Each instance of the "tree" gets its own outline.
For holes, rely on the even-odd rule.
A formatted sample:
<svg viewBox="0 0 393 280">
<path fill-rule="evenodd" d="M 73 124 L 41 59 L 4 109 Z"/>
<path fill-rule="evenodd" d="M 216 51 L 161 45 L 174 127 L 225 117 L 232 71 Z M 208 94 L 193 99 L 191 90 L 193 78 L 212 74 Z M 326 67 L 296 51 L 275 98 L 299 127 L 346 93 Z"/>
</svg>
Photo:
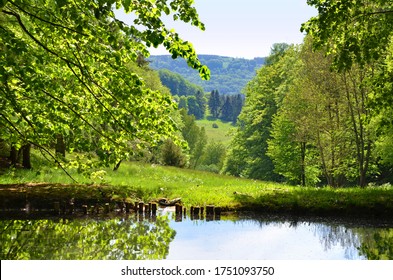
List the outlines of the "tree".
<svg viewBox="0 0 393 280">
<path fill-rule="evenodd" d="M 356 178 L 361 186 L 366 186 L 366 177 L 371 174 L 375 161 L 373 142 L 375 141 L 375 135 L 372 128 L 369 124 L 370 118 L 367 103 L 370 88 L 364 83 L 367 71 L 361 72 L 354 66 L 349 70 L 339 73 L 331 71 L 331 57 L 327 57 L 321 52 L 313 52 L 311 48 L 311 38 L 307 37 L 299 53 L 301 64 L 292 74 L 292 82 L 285 94 L 279 109 L 274 118 L 268 152 L 275 165 L 275 170 L 291 181 L 296 177 L 302 184 L 318 182 L 319 170 L 325 177 L 327 182 L 330 186 L 337 187 L 349 182 L 354 182 Z"/>
<path fill-rule="evenodd" d="M 199 119 L 203 119 L 205 117 L 206 107 L 206 99 L 204 93 L 201 91 L 197 91 L 196 96 L 195 94 L 197 105 L 198 103 L 199 111 Z"/>
<path fill-rule="evenodd" d="M 227 97 L 226 95 L 225 100 L 221 109 L 221 114 L 220 118 L 225 121 L 232 121 L 234 117 L 233 114 L 233 108 L 232 104 L 231 99 L 228 95 Z"/>
<path fill-rule="evenodd" d="M 187 98 L 187 102 L 188 114 L 191 115 L 195 116 L 196 119 L 201 119 L 202 117 L 202 113 L 199 107 L 199 105 L 195 96 L 188 96 Z"/>
<path fill-rule="evenodd" d="M 268 147 L 267 154 L 272 160 L 274 164 L 274 172 L 285 177 L 290 183 L 306 185 L 305 158 L 305 142 L 298 142 L 295 140 L 296 128 L 294 123 L 290 120 L 286 119 L 286 113 L 278 113 L 273 119 L 271 137 L 268 141 Z"/>
<path fill-rule="evenodd" d="M 183 1 L 116 1 L 112 0 L 88 1 L 46 1 L 17 0 L 0 2 L 0 99 L 0 126 L 4 127 L 0 133 L 0 137 L 17 148 L 26 145 L 31 145 L 47 153 L 61 166 L 61 159 L 49 150 L 59 135 L 72 140 L 67 142 L 69 151 L 90 149 L 97 150 L 101 161 L 105 164 L 117 163 L 142 147 L 156 143 L 163 137 L 172 137 L 176 127 L 169 114 L 175 109 L 170 95 L 149 89 L 137 73 L 130 70 L 130 63 L 148 55 L 147 47 L 162 45 L 171 53 L 173 58 L 184 57 L 190 66 L 198 70 L 203 78 L 209 78 L 209 70 L 200 63 L 191 44 L 182 40 L 177 33 L 168 29 L 160 19 L 163 13 L 192 24 L 203 30 L 204 26 L 200 21 L 191 0 Z M 129 26 L 117 19 L 113 10 L 116 6 L 134 14 L 134 25 Z M 140 31 L 136 26 L 145 26 Z"/>
<path fill-rule="evenodd" d="M 183 108 L 187 110 L 188 112 L 187 97 L 183 96 L 181 96 L 179 100 L 178 108 L 180 109 L 184 109 Z"/>
<path fill-rule="evenodd" d="M 267 155 L 268 141 L 271 137 L 270 133 L 272 124 L 272 120 L 291 80 L 290 69 L 292 69 L 298 60 L 291 49 L 286 49 L 284 45 L 282 48 L 274 48 L 280 53 L 271 53 L 272 57 L 278 58 L 275 63 L 265 66 L 258 70 L 256 77 L 250 82 L 245 89 L 246 100 L 242 111 L 238 119 L 238 127 L 231 143 L 230 147 L 223 170 L 225 172 L 233 175 L 266 180 L 279 180 L 280 178 L 273 171 L 274 167 L 270 157 Z"/>
<path fill-rule="evenodd" d="M 318 15 L 303 24 L 301 30 L 305 31 L 313 37 L 315 47 L 324 50 L 328 53 L 333 55 L 335 66 L 339 69 L 350 69 L 355 62 L 361 66 L 379 59 L 384 54 L 386 49 L 391 41 L 391 36 L 393 33 L 393 3 L 389 0 L 365 1 L 366 0 L 351 1 L 339 0 L 341 1 L 329 0 L 307 0 L 308 4 L 318 9 Z"/>
<path fill-rule="evenodd" d="M 161 148 L 161 154 L 162 164 L 170 166 L 183 167 L 187 164 L 187 160 L 184 154 L 183 153 L 182 148 L 175 144 L 171 139 L 167 139 L 163 144 Z"/>
<path fill-rule="evenodd" d="M 226 148 L 224 144 L 220 142 L 210 141 L 206 146 L 202 160 L 201 165 L 202 165 L 208 168 L 208 170 L 212 170 L 218 173 L 221 169 L 223 165 L 226 153 Z"/>
<path fill-rule="evenodd" d="M 218 90 L 213 90 L 210 95 L 208 103 L 210 113 L 214 118 L 218 118 L 220 113 L 221 104 L 220 97 Z"/>
<path fill-rule="evenodd" d="M 236 96 L 232 97 L 232 102 L 233 114 L 232 112 L 233 118 L 232 120 L 235 124 L 237 120 L 237 119 L 241 112 L 243 105 L 243 98 L 241 94 L 237 94 Z"/>
<path fill-rule="evenodd" d="M 191 166 L 195 168 L 197 165 L 203 153 L 207 140 L 206 134 L 204 128 L 201 128 L 196 124 L 194 115 L 188 115 L 184 109 L 180 111 L 183 121 L 184 126 L 182 129 L 182 135 L 185 141 L 188 143 L 189 153 L 191 157 Z"/>
</svg>

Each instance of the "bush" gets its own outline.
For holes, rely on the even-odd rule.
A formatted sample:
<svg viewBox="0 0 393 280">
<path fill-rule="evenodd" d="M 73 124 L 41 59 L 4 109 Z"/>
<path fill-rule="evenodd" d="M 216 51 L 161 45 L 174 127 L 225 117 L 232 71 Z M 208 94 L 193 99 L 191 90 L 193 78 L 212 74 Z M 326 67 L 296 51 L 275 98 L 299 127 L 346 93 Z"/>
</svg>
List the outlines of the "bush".
<svg viewBox="0 0 393 280">
<path fill-rule="evenodd" d="M 215 123 L 213 123 L 212 126 L 214 128 L 219 128 L 219 126 Z"/>
<path fill-rule="evenodd" d="M 167 139 L 164 143 L 161 148 L 161 160 L 163 165 L 179 167 L 183 167 L 186 165 L 187 161 L 186 157 L 183 153 L 181 148 L 174 143 L 171 139 Z"/>
</svg>

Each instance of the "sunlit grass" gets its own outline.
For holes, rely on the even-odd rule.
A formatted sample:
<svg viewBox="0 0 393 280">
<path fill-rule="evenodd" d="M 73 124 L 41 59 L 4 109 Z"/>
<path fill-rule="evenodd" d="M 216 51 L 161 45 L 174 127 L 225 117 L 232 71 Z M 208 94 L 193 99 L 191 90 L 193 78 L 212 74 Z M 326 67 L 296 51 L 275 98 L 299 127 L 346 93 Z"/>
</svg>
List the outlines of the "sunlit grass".
<svg viewBox="0 0 393 280">
<path fill-rule="evenodd" d="M 171 199 L 181 197 L 182 201 L 186 207 L 213 205 L 222 207 L 229 210 L 240 209 L 259 211 L 288 212 L 306 214 L 359 214 L 388 213 L 393 211 L 393 187 L 388 185 L 382 187 L 354 188 L 333 188 L 327 187 L 321 188 L 292 186 L 284 184 L 245 179 L 200 171 L 133 162 L 124 162 L 118 171 L 114 171 L 108 168 L 99 173 L 99 176 L 94 176 L 87 178 L 71 170 L 70 174 L 80 183 L 107 186 L 112 194 L 122 200 L 128 197 L 136 198 L 147 202 L 163 197 Z M 8 170 L 0 176 L 0 184 L 39 182 L 70 184 L 74 182 L 61 170 L 45 167 L 37 171 L 15 170 Z M 79 188 L 89 188 L 83 185 Z"/>
<path fill-rule="evenodd" d="M 231 131 L 234 130 L 235 126 L 230 122 L 224 122 L 218 119 L 216 120 L 211 120 L 205 119 L 203 120 L 197 120 L 196 122 L 198 126 L 206 128 L 205 129 L 205 131 L 207 136 L 210 142 L 211 141 L 220 142 L 226 145 L 229 145 L 232 137 L 231 135 Z M 214 128 L 213 125 L 214 123 L 217 124 L 218 128 Z"/>
</svg>

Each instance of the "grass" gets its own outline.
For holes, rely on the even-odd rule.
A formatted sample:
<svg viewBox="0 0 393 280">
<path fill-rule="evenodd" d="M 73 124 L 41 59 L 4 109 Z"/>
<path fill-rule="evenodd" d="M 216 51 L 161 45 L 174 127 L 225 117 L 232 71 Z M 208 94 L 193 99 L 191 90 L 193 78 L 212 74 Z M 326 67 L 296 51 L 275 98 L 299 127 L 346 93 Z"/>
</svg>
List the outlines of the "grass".
<svg viewBox="0 0 393 280">
<path fill-rule="evenodd" d="M 218 119 L 213 119 L 210 117 L 207 118 L 202 120 L 197 120 L 196 122 L 198 126 L 203 127 L 205 128 L 206 134 L 209 140 L 212 140 L 216 142 L 221 142 L 226 145 L 229 145 L 232 137 L 230 132 L 236 127 L 231 123 L 233 122 L 224 122 Z M 213 128 L 214 123 L 218 125 L 218 128 Z"/>
<path fill-rule="evenodd" d="M 131 162 L 123 163 L 117 172 L 107 169 L 103 177 L 97 176 L 91 179 L 86 178 L 71 172 L 82 185 L 65 186 L 60 184 L 50 192 L 46 191 L 47 196 L 54 192 L 58 195 L 63 192 L 70 196 L 96 197 L 98 191 L 115 200 L 142 200 L 146 202 L 162 197 L 171 198 L 181 197 L 185 207 L 195 206 L 216 205 L 228 210 L 246 210 L 270 212 L 327 215 L 390 215 L 393 211 L 393 187 L 389 186 L 379 187 L 371 187 L 363 189 L 357 187 L 336 189 L 327 187 L 321 188 L 307 187 L 307 188 L 275 183 L 244 179 L 199 171 Z M 72 180 L 59 170 L 45 168 L 39 172 L 20 170 L 9 170 L 0 176 L 0 184 L 31 183 L 44 183 L 73 184 Z"/>
</svg>

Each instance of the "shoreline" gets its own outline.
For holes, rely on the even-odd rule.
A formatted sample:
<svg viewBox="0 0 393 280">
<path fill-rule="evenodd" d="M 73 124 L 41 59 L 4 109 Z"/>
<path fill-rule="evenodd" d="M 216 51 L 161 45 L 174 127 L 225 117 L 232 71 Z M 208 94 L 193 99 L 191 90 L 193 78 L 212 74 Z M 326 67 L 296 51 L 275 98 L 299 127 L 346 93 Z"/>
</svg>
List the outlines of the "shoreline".
<svg viewBox="0 0 393 280">
<path fill-rule="evenodd" d="M 317 195 L 321 190 L 315 189 L 295 190 L 291 192 L 273 192 L 263 191 L 256 197 L 244 195 L 234 195 L 235 205 L 219 205 L 223 213 L 227 212 L 265 214 L 270 215 L 279 215 L 323 217 L 364 218 L 393 220 L 393 196 L 392 191 L 386 192 L 386 196 L 379 195 L 375 197 L 367 196 L 370 190 L 358 188 L 357 193 L 357 200 L 347 201 L 340 191 L 328 189 L 322 191 L 322 195 Z M 80 184 L 30 183 L 20 184 L 0 184 L 0 218 L 16 216 L 34 216 L 30 213 L 47 215 L 56 212 L 55 208 L 69 214 L 68 209 L 72 204 L 72 212 L 79 215 L 83 214 L 82 207 L 101 209 L 107 205 L 113 213 L 125 213 L 125 203 L 133 204 L 142 201 L 137 192 L 123 186 L 97 185 Z M 192 206 L 205 206 L 207 205 L 191 205 L 187 203 L 187 197 L 183 197 L 183 205 L 188 208 Z M 148 203 L 153 200 L 143 202 Z"/>
</svg>

